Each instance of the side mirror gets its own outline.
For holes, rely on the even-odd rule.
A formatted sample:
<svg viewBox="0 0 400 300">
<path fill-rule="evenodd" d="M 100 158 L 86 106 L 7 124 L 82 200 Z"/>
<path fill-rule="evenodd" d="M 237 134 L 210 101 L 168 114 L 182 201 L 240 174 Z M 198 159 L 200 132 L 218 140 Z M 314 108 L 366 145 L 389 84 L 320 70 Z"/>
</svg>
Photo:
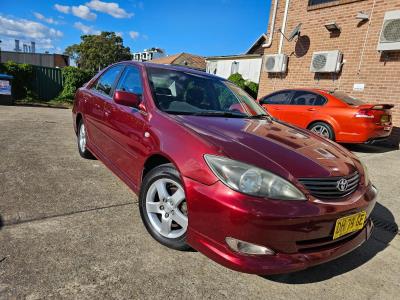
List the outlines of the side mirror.
<svg viewBox="0 0 400 300">
<path fill-rule="evenodd" d="M 130 93 L 125 91 L 117 90 L 119 91 L 115 91 L 113 99 L 117 104 L 119 104 L 131 107 L 138 108 L 141 101 L 140 96 L 136 94 Z"/>
</svg>

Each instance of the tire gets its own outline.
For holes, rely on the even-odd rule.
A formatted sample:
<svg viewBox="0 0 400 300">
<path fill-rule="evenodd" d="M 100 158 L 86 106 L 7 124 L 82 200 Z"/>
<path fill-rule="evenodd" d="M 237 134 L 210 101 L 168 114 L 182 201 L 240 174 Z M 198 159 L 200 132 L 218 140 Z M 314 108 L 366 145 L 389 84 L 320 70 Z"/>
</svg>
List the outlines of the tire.
<svg viewBox="0 0 400 300">
<path fill-rule="evenodd" d="M 335 139 L 335 134 L 333 128 L 328 124 L 324 122 L 315 122 L 308 127 L 308 129 L 314 133 L 329 139 L 334 141 Z"/>
<path fill-rule="evenodd" d="M 143 181 L 139 197 L 139 207 L 142 220 L 147 230 L 154 239 L 163 245 L 176 250 L 185 251 L 190 249 L 186 242 L 188 222 L 188 213 L 186 200 L 182 182 L 179 173 L 172 164 L 163 164 L 151 170 L 145 177 Z"/>
<path fill-rule="evenodd" d="M 83 121 L 83 119 L 81 119 L 78 125 L 77 141 L 79 153 L 82 158 L 89 159 L 95 159 L 95 158 L 92 153 L 88 150 L 86 146 L 87 142 L 87 133 L 85 125 Z"/>
</svg>

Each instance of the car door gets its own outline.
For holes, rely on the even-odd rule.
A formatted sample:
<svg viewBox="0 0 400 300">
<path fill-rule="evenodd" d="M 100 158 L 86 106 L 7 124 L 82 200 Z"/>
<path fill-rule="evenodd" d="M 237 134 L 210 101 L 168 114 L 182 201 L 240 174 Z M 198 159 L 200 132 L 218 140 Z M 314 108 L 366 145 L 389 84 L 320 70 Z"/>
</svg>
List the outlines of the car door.
<svg viewBox="0 0 400 300">
<path fill-rule="evenodd" d="M 287 106 L 289 105 L 291 97 L 293 93 L 291 90 L 283 90 L 285 91 L 280 91 L 272 94 L 265 97 L 260 100 L 260 104 L 274 117 L 280 120 L 285 121 L 285 114 L 284 112 Z"/>
<path fill-rule="evenodd" d="M 303 128 L 306 128 L 315 118 L 321 108 L 322 105 L 325 104 L 326 100 L 324 97 L 316 93 L 310 91 L 300 90 L 295 92 L 290 102 L 290 106 L 285 113 L 287 114 L 286 118 L 287 122 Z"/>
<path fill-rule="evenodd" d="M 107 136 L 108 143 L 105 147 L 111 162 L 119 173 L 135 185 L 137 185 L 137 173 L 140 166 L 141 159 L 146 150 L 143 142 L 144 132 L 146 121 L 146 114 L 143 110 L 115 103 L 113 99 L 109 98 L 105 103 L 104 112 L 105 128 L 105 132 Z M 115 91 L 123 91 L 135 94 L 142 98 L 143 87 L 141 75 L 141 71 L 138 67 L 131 65 L 127 65 L 115 88 Z M 145 102 L 145 99 L 142 99 L 142 106 Z"/>
<path fill-rule="evenodd" d="M 87 97 L 85 120 L 89 138 L 92 145 L 102 152 L 104 152 L 104 106 L 105 102 L 111 98 L 111 91 L 118 77 L 124 68 L 121 64 L 108 69 L 92 84 L 86 97 Z"/>
</svg>

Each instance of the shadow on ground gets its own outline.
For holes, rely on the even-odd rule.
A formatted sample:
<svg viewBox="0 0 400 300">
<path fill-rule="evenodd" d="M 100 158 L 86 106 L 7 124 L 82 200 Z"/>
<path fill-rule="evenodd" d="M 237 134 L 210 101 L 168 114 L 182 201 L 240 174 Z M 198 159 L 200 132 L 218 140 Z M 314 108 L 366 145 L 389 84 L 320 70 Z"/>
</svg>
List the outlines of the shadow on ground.
<svg viewBox="0 0 400 300">
<path fill-rule="evenodd" d="M 309 269 L 293 273 L 279 275 L 263 276 L 266 280 L 289 284 L 305 284 L 309 283 L 320 282 L 345 273 L 357 268 L 372 259 L 378 253 L 385 249 L 398 233 L 398 228 L 393 215 L 388 209 L 381 204 L 377 203 L 375 208 L 371 215 L 375 225 L 374 230 L 370 239 L 357 249 L 346 255 L 333 261 L 313 267 Z"/>
<path fill-rule="evenodd" d="M 1 215 L 0 216 L 0 231 L 1 229 L 4 225 L 3 219 Z"/>
</svg>

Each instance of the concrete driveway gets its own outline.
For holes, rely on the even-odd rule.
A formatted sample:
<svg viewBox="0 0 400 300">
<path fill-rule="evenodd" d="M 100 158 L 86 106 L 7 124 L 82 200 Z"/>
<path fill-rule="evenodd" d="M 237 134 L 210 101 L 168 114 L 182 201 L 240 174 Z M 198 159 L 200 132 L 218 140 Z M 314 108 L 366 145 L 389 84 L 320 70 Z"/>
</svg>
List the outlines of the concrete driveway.
<svg viewBox="0 0 400 300">
<path fill-rule="evenodd" d="M 393 299 L 399 292 L 400 241 L 395 220 L 400 219 L 400 150 L 375 147 L 355 146 L 351 147 L 368 165 L 372 180 L 380 190 L 380 199 L 373 216 L 377 226 L 371 239 L 355 251 L 333 262 L 293 274 L 265 277 L 238 273 L 220 266 L 197 252 L 177 252 L 161 246 L 148 235 L 140 220 L 136 196 L 118 179 L 98 161 L 81 159 L 78 154 L 71 122 L 71 110 L 28 107 L 0 107 L 0 299 L 19 298 L 35 299 L 50 298 L 122 298 L 207 298 L 218 299 L 231 298 L 312 299 L 316 298 L 333 299 L 345 298 L 360 299 Z"/>
</svg>

